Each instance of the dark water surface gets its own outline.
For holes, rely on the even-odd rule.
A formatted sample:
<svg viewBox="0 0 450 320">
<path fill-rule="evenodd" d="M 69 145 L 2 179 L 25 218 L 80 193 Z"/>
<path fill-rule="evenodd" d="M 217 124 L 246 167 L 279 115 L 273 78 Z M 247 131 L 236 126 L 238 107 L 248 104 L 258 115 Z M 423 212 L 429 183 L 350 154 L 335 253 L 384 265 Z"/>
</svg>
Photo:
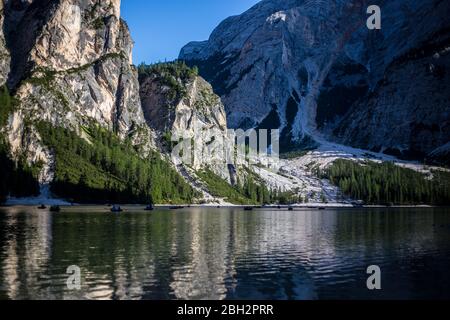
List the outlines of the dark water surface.
<svg viewBox="0 0 450 320">
<path fill-rule="evenodd" d="M 174 211 L 158 210 L 150 213 L 128 211 L 119 215 L 112 214 L 101 208 L 76 208 L 54 214 L 29 208 L 1 208 L 0 213 L 0 299 L 413 299 L 450 298 L 450 209 L 348 209 L 317 211 L 259 211 L 247 212 L 237 209 L 186 209 Z M 382 291 L 369 291 L 366 285 L 368 265 L 379 265 L 382 271 Z M 72 265 L 79 266 L 81 271 L 81 291 L 69 290 L 66 284 L 68 276 L 65 271 Z"/>
</svg>

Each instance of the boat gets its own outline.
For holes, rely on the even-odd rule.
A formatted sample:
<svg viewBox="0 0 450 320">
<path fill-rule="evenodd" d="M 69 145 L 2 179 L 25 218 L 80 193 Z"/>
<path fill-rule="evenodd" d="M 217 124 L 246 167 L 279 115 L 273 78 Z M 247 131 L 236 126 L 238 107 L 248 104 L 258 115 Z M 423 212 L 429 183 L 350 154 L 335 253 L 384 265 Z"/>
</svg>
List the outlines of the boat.
<svg viewBox="0 0 450 320">
<path fill-rule="evenodd" d="M 41 204 L 38 208 L 39 210 L 43 210 L 48 208 L 43 204 Z"/>
<path fill-rule="evenodd" d="M 111 209 L 111 213 L 112 212 L 118 213 L 123 211 L 123 210 L 120 206 L 116 205 L 113 205 Z"/>
<path fill-rule="evenodd" d="M 244 211 L 253 211 L 253 207 L 244 207 Z"/>
<path fill-rule="evenodd" d="M 326 210 L 326 208 L 324 207 L 319 207 L 319 210 Z"/>
<path fill-rule="evenodd" d="M 60 212 L 61 210 L 60 206 L 56 205 L 50 207 L 50 212 Z"/>
<path fill-rule="evenodd" d="M 288 210 L 289 211 L 294 211 L 294 208 L 293 207 L 289 207 Z"/>
<path fill-rule="evenodd" d="M 146 206 L 145 211 L 153 211 L 154 209 L 154 208 L 153 204 L 150 204 Z"/>
</svg>

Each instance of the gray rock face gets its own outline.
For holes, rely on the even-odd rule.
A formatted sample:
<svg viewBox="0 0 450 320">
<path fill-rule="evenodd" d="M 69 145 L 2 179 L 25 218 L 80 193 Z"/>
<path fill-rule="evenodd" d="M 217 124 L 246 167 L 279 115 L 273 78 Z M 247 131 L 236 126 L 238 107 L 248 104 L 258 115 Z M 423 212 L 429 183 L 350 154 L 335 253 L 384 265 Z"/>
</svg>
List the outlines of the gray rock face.
<svg viewBox="0 0 450 320">
<path fill-rule="evenodd" d="M 9 0 L 6 5 L 6 36 L 8 40 L 12 58 L 12 70 L 9 81 L 12 88 L 36 68 L 49 68 L 56 71 L 62 71 L 72 68 L 80 67 L 94 62 L 104 55 L 121 52 L 131 59 L 132 42 L 126 27 L 120 17 L 120 0 L 99 1 L 95 0 L 41 0 L 25 1 Z"/>
<path fill-rule="evenodd" d="M 219 97 L 214 93 L 210 84 L 206 82 L 203 78 L 196 76 L 180 84 L 186 89 L 182 95 L 174 98 L 170 97 L 170 92 L 173 88 L 161 82 L 159 76 L 155 74 L 151 76 L 142 77 L 140 91 L 142 106 L 147 122 L 151 128 L 162 134 L 169 132 L 174 135 L 179 135 L 188 134 L 194 136 L 198 131 L 215 128 L 222 131 L 227 130 L 227 124 L 223 105 Z"/>
<path fill-rule="evenodd" d="M 208 42 L 192 43 L 183 48 L 181 53 L 180 58 L 200 67 L 201 74 L 212 84 L 216 92 L 221 96 L 226 107 L 229 125 L 233 128 L 247 128 L 254 127 L 266 117 L 272 109 L 273 105 L 280 106 L 280 114 L 283 103 L 287 102 L 291 86 L 284 73 L 288 67 L 284 65 L 282 60 L 284 43 L 281 41 L 284 30 L 278 22 L 285 18 L 281 17 L 269 20 L 274 13 L 294 5 L 294 1 L 264 1 L 239 17 L 232 17 L 224 21 L 213 33 Z M 286 87 L 282 92 L 275 92 L 275 87 Z M 281 117 L 283 121 L 286 117 Z"/>
<path fill-rule="evenodd" d="M 165 71 L 153 71 L 140 76 L 140 93 L 142 106 L 147 123 L 156 133 L 161 144 L 167 146 L 169 138 L 176 137 L 193 140 L 197 145 L 193 149 L 190 167 L 196 170 L 207 166 L 220 176 L 231 182 L 230 171 L 223 158 L 215 158 L 213 154 L 208 154 L 205 158 L 206 148 L 223 147 L 222 141 L 212 139 L 212 134 L 216 133 L 221 137 L 226 136 L 227 124 L 224 107 L 220 99 L 213 91 L 212 86 L 199 76 L 193 75 L 189 77 L 179 78 Z M 199 137 L 208 139 L 208 141 L 198 141 Z"/>
<path fill-rule="evenodd" d="M 10 71 L 10 59 L 9 50 L 7 49 L 6 40 L 3 32 L 0 32 L 0 86 L 4 85 L 7 79 L 8 75 Z M 4 26 L 5 26 L 4 21 L 4 4 L 3 0 L 1 0 L 0 3 L 0 30 L 3 30 Z"/>
<path fill-rule="evenodd" d="M 378 1 L 382 11 L 382 30 L 369 30 L 366 26 L 368 1 L 362 0 L 355 1 L 263 0 L 242 15 L 228 18 L 216 28 L 208 41 L 191 43 L 182 49 L 179 57 L 192 65 L 198 65 L 201 73 L 213 86 L 224 102 L 229 125 L 234 128 L 264 127 L 269 128 L 280 127 L 287 144 L 300 143 L 302 138 L 309 137 L 319 143 L 328 139 L 368 149 L 398 150 L 406 154 L 425 154 L 448 142 L 449 103 L 450 93 L 447 76 L 450 41 L 449 21 L 450 5 L 448 1 L 432 0 Z"/>
<path fill-rule="evenodd" d="M 450 64 L 450 54 L 446 53 L 445 47 L 440 50 L 436 48 L 437 54 L 433 49 L 433 55 L 425 53 L 404 61 L 399 60 L 391 65 L 387 70 L 385 78 L 370 95 L 365 96 L 351 106 L 349 110 L 336 125 L 332 134 L 343 143 L 379 152 L 380 151 L 397 156 L 415 159 L 424 159 L 435 150 L 450 142 L 450 73 L 448 72 Z"/>
<path fill-rule="evenodd" d="M 120 17 L 120 0 L 99 1 L 95 0 L 49 0 L 17 1 L 6 1 L 4 15 L 6 44 L 11 53 L 11 70 L 7 76 L 10 88 L 14 90 L 16 97 L 20 104 L 16 111 L 11 116 L 6 131 L 14 155 L 27 154 L 30 162 L 40 160 L 49 163 L 48 152 L 40 152 L 39 136 L 32 124 L 38 121 L 47 121 L 55 125 L 67 127 L 82 133 L 81 126 L 92 123 L 97 123 L 110 130 L 114 130 L 122 138 L 129 137 L 137 145 L 142 146 L 143 153 L 152 147 L 152 131 L 147 127 L 140 103 L 137 70 L 131 63 L 131 53 L 133 45 L 127 25 Z"/>
</svg>

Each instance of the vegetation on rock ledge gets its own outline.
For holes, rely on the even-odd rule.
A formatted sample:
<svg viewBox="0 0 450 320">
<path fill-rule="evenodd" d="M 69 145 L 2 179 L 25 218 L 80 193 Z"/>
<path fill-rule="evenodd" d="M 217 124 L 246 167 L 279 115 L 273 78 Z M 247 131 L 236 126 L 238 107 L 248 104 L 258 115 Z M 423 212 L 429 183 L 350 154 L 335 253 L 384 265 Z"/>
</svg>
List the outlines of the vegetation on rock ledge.
<svg viewBox="0 0 450 320">
<path fill-rule="evenodd" d="M 161 83 L 169 88 L 169 98 L 172 100 L 182 99 L 186 94 L 186 83 L 195 79 L 198 75 L 198 70 L 196 67 L 192 68 L 188 67 L 183 61 L 175 61 L 174 62 L 164 63 L 158 63 L 150 65 L 140 64 L 138 67 L 139 79 L 140 83 L 144 77 L 156 77 Z"/>
</svg>

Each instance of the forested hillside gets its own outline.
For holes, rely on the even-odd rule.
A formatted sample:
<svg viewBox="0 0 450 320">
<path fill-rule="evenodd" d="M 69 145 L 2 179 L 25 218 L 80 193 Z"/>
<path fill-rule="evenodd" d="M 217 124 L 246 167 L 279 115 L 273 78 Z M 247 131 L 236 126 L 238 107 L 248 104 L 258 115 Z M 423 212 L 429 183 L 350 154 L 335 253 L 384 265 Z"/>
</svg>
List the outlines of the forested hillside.
<svg viewBox="0 0 450 320">
<path fill-rule="evenodd" d="M 84 128 L 85 139 L 80 138 L 76 133 L 66 129 L 53 127 L 43 122 L 37 126 L 45 144 L 55 152 L 56 162 L 55 177 L 51 190 L 55 195 L 81 203 L 104 203 L 108 202 L 121 203 L 192 203 L 197 194 L 172 167 L 157 153 L 153 152 L 147 157 L 138 154 L 136 150 L 129 141 L 121 142 L 116 135 L 98 126 L 93 125 Z"/>
<path fill-rule="evenodd" d="M 340 159 L 334 162 L 329 168 L 318 174 L 325 178 L 329 179 L 332 183 L 340 188 L 344 195 L 348 196 L 354 199 L 362 200 L 368 204 L 391 204 L 400 205 L 423 204 L 446 205 L 450 205 L 450 173 L 442 171 L 432 171 L 432 176 L 427 176 L 421 173 L 390 163 L 377 163 L 373 162 L 357 163 L 352 161 Z"/>
</svg>

